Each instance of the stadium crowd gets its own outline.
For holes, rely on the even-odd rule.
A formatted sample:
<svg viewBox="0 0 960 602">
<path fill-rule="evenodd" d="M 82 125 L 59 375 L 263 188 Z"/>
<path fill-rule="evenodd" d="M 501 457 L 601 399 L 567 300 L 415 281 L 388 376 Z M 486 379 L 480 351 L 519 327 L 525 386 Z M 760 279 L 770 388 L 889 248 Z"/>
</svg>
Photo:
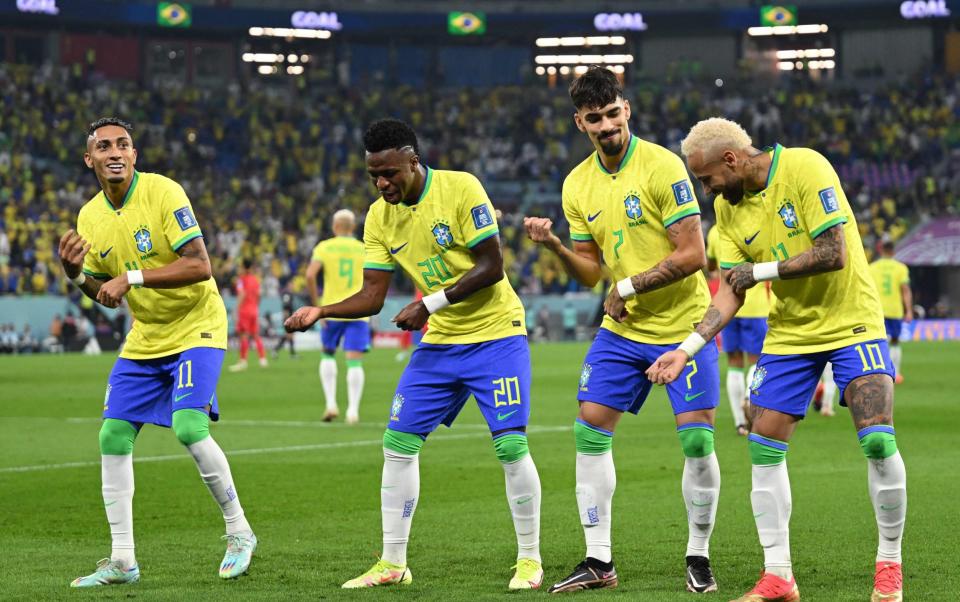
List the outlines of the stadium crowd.
<svg viewBox="0 0 960 602">
<path fill-rule="evenodd" d="M 167 174 L 185 186 L 203 228 L 216 275 L 223 289 L 232 284 L 240 258 L 251 257 L 262 267 L 264 296 L 305 292 L 303 272 L 315 242 L 329 235 L 329 218 L 336 209 L 348 207 L 362 215 L 374 194 L 365 172 L 360 140 L 365 124 L 386 115 L 404 118 L 420 132 L 425 163 L 435 168 L 468 170 L 482 179 L 502 213 L 501 226 L 508 276 L 521 293 L 558 293 L 577 290 L 552 255 L 542 252 L 523 235 L 523 214 L 554 216 L 560 233 L 567 231 L 558 200 L 562 177 L 590 151 L 575 129 L 565 89 L 541 84 L 470 90 L 384 88 L 299 90 L 293 104 L 288 91 L 255 86 L 220 91 L 170 87 L 148 91 L 132 82 L 109 81 L 68 68 L 0 65 L 0 294 L 67 294 L 69 290 L 55 255 L 58 236 L 72 226 L 78 208 L 98 191 L 96 181 L 80 160 L 87 124 L 98 116 L 115 114 L 133 122 L 139 169 Z M 712 81 L 638 82 L 626 89 L 633 108 L 632 130 L 640 136 L 676 150 L 689 125 L 709 116 L 723 115 L 743 123 L 759 145 L 776 142 L 820 149 L 836 166 L 858 218 L 869 255 L 883 236 L 899 239 L 915 220 L 960 209 L 960 83 L 956 78 L 925 74 L 869 92 L 797 79 L 774 87 L 759 81 L 743 81 L 717 88 Z M 530 183 L 547 194 L 541 199 L 528 193 Z M 703 202 L 706 223 L 712 221 L 709 202 Z M 527 188 L 495 186 L 520 182 Z"/>
</svg>

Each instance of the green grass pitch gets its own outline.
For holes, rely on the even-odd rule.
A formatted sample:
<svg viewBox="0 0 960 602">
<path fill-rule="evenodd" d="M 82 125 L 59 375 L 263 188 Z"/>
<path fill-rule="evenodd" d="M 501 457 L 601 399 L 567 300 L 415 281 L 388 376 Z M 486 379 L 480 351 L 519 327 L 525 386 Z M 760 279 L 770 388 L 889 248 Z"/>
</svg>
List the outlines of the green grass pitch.
<svg viewBox="0 0 960 602">
<path fill-rule="evenodd" d="M 74 591 L 67 586 L 74 577 L 91 572 L 97 559 L 109 555 L 109 532 L 102 507 L 97 440 L 101 403 L 112 356 L 25 356 L 0 358 L 0 485 L 1 598 L 25 600 L 111 598 L 151 600 L 398 599 L 470 600 L 503 598 L 514 560 L 515 541 L 504 493 L 503 475 L 476 406 L 468 405 L 452 430 L 443 427 L 428 440 L 421 455 L 421 495 L 408 554 L 415 581 L 407 588 L 345 592 L 338 585 L 371 566 L 380 547 L 379 483 L 382 460 L 380 442 L 395 383 L 403 366 L 389 350 L 375 350 L 366 361 L 367 386 L 359 426 L 321 425 L 322 402 L 315 353 L 293 361 L 285 355 L 264 371 L 253 363 L 247 373 L 223 373 L 219 389 L 223 419 L 212 431 L 230 457 L 239 495 L 261 542 L 248 576 L 226 583 L 216 576 L 223 549 L 223 520 L 187 454 L 168 430 L 147 425 L 136 446 L 135 534 L 143 581 L 136 585 Z M 959 345 L 953 342 L 904 345 L 906 384 L 897 387 L 896 427 L 909 478 L 909 508 L 904 547 L 907 600 L 956 600 L 960 594 L 956 568 L 957 454 Z M 805 601 L 861 601 L 869 599 L 877 535 L 866 486 L 866 467 L 847 410 L 841 408 L 833 419 L 812 415 L 799 426 L 788 456 L 793 491 L 792 546 L 796 576 Z M 622 583 L 618 590 L 573 594 L 579 599 L 695 600 L 684 588 L 685 511 L 680 495 L 681 454 L 666 396 L 657 388 L 638 417 L 625 416 L 614 440 L 618 485 L 614 502 L 614 556 Z M 547 585 L 562 578 L 584 555 L 574 496 L 574 446 L 571 428 L 576 409 L 575 392 L 586 344 L 546 344 L 533 347 L 533 406 L 530 445 L 543 482 L 542 545 Z M 717 447 L 723 482 L 711 556 L 721 592 L 706 599 L 729 600 L 752 586 L 763 563 L 749 504 L 750 468 L 745 439 L 736 437 L 724 394 L 718 416 Z M 344 368 L 340 361 L 341 399 L 345 399 Z M 545 596 L 544 591 L 514 594 L 518 597 Z"/>
</svg>

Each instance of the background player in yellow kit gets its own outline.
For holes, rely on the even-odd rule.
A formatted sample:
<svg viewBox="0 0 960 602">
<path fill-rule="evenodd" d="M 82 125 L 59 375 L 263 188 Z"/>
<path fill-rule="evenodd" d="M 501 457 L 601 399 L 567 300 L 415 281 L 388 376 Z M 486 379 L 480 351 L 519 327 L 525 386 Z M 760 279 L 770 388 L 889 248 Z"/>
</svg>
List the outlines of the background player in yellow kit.
<svg viewBox="0 0 960 602">
<path fill-rule="evenodd" d="M 903 322 L 911 322 L 913 318 L 913 306 L 908 267 L 894 258 L 895 247 L 893 241 L 883 241 L 881 249 L 881 257 L 870 264 L 870 271 L 874 279 L 880 297 L 886 330 L 890 346 L 890 353 L 896 373 L 895 379 L 898 384 L 903 380 L 901 368 L 902 350 L 899 343 Z"/>
</svg>

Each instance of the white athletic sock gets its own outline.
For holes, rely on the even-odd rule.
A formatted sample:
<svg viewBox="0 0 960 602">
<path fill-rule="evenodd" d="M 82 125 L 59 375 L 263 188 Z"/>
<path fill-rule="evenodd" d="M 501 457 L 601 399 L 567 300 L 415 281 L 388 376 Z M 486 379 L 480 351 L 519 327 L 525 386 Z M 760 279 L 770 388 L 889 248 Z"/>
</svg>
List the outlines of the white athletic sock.
<svg viewBox="0 0 960 602">
<path fill-rule="evenodd" d="M 821 378 L 824 385 L 821 407 L 827 409 L 828 412 L 833 410 L 833 405 L 837 390 L 837 387 L 834 378 L 832 363 L 827 362 Z"/>
<path fill-rule="evenodd" d="M 505 476 L 507 500 L 511 511 L 518 543 L 518 558 L 529 558 L 541 561 L 539 545 L 541 488 L 538 472 L 530 454 L 514 462 L 503 464 Z"/>
<path fill-rule="evenodd" d="M 207 486 L 215 500 L 221 508 L 228 535 L 253 531 L 246 519 L 235 488 L 227 459 L 222 450 L 212 437 L 208 436 L 202 440 L 186 447 L 194 458 L 202 479 Z"/>
<path fill-rule="evenodd" d="M 127 569 L 136 565 L 134 540 L 132 503 L 134 492 L 133 454 L 124 455 L 101 455 L 102 495 L 112 538 L 111 560 L 121 561 Z"/>
<path fill-rule="evenodd" d="M 765 570 L 787 580 L 793 576 L 789 546 L 789 521 L 792 507 L 791 492 L 786 461 L 773 465 L 752 465 L 752 481 L 751 502 L 760 542 L 764 552 Z"/>
<path fill-rule="evenodd" d="M 736 426 L 745 425 L 746 421 L 742 406 L 746 390 L 743 369 L 735 368 L 727 368 L 726 388 L 731 409 Z"/>
<path fill-rule="evenodd" d="M 418 455 L 408 455 L 384 448 L 384 463 L 382 475 L 381 498 L 383 541 L 382 559 L 397 565 L 405 567 L 407 563 L 406 554 L 411 526 L 418 499 L 420 481 Z"/>
<path fill-rule="evenodd" d="M 362 365 L 348 367 L 347 372 L 348 403 L 347 412 L 347 416 L 358 416 L 360 403 L 363 391 L 365 379 L 365 374 Z"/>
<path fill-rule="evenodd" d="M 586 556 L 595 558 L 603 562 L 610 562 L 612 558 L 611 527 L 612 498 L 616 487 L 616 474 L 611 450 L 599 455 L 576 453 L 576 496 L 587 547 Z"/>
<path fill-rule="evenodd" d="M 326 403 L 326 410 L 331 411 L 338 411 L 336 394 L 337 384 L 337 364 L 335 358 L 322 358 L 318 368 Z"/>
<path fill-rule="evenodd" d="M 907 507 L 906 478 L 905 466 L 898 450 L 894 455 L 884 459 L 868 459 L 868 483 L 870 495 L 874 507 L 879 533 L 879 544 L 876 560 L 901 563 L 901 544 Z"/>
<path fill-rule="evenodd" d="M 901 368 L 902 350 L 899 344 L 891 344 L 889 347 L 890 356 L 893 362 L 894 367 L 896 375 L 901 373 Z"/>
<path fill-rule="evenodd" d="M 718 461 L 715 453 L 711 452 L 708 456 L 693 458 L 689 457 L 685 458 L 682 480 L 682 491 L 687 510 L 689 534 L 686 555 L 709 557 L 709 540 L 715 523 L 721 478 Z"/>
</svg>

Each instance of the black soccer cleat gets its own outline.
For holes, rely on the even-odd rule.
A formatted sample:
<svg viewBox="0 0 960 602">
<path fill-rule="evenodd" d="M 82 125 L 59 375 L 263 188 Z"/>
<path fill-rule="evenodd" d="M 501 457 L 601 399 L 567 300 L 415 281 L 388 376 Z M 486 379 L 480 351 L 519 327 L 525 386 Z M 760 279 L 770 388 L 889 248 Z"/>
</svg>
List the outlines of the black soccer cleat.
<svg viewBox="0 0 960 602">
<path fill-rule="evenodd" d="M 588 589 L 615 588 L 618 584 L 618 579 L 613 563 L 602 563 L 592 558 L 588 558 L 577 565 L 568 577 L 552 586 L 547 592 L 552 593 L 559 593 L 576 591 Z M 609 570 L 604 570 L 603 565 L 609 566 Z"/>
<path fill-rule="evenodd" d="M 686 556 L 686 585 L 688 591 L 696 593 L 704 593 L 717 591 L 718 587 L 712 572 L 708 558 L 701 556 Z"/>
</svg>

